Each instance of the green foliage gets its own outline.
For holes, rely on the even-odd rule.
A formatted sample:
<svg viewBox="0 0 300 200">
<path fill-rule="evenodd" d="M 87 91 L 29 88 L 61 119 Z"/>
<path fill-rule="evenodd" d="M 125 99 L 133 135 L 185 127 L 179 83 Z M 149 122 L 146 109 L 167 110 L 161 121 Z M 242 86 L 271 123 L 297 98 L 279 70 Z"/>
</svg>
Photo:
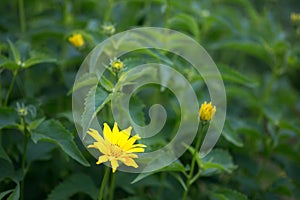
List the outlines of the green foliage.
<svg viewBox="0 0 300 200">
<path fill-rule="evenodd" d="M 101 184 L 103 167 L 95 164 L 96 159 L 84 149 L 80 139 L 85 139 L 85 133 L 79 132 L 80 137 L 77 136 L 78 121 L 74 123 L 72 112 L 72 94 L 87 89 L 82 107 L 83 113 L 78 119 L 86 126 L 78 128 L 86 131 L 91 125 L 93 120 L 113 124 L 112 108 L 127 118 L 117 120 L 122 129 L 133 121 L 138 125 L 142 126 L 163 121 L 156 113 L 150 111 L 152 104 L 159 104 L 163 106 L 167 115 L 166 122 L 159 132 L 150 138 L 143 138 L 141 143 L 146 144 L 149 152 L 159 149 L 169 143 L 174 137 L 182 119 L 180 106 L 173 91 L 159 85 L 150 84 L 132 91 L 134 84 L 144 77 L 156 78 L 171 85 L 179 84 L 172 75 L 160 69 L 155 71 L 144 69 L 129 77 L 127 73 L 138 65 L 150 63 L 160 63 L 174 68 L 190 82 L 200 103 L 209 100 L 209 93 L 201 76 L 182 58 L 171 53 L 156 49 L 148 49 L 131 52 L 118 58 L 124 63 L 124 68 L 117 76 L 107 63 L 105 74 L 100 77 L 91 69 L 74 82 L 77 72 L 85 57 L 98 43 L 102 42 L 110 36 L 135 27 L 165 27 L 187 34 L 202 45 L 217 64 L 225 85 L 227 98 L 226 121 L 220 138 L 215 148 L 204 158 L 197 155 L 194 142 L 179 159 L 168 166 L 150 173 L 132 174 L 117 172 L 114 199 L 180 199 L 185 190 L 189 199 L 231 200 L 262 199 L 268 200 L 279 199 L 300 199 L 300 148 L 299 99 L 300 83 L 299 79 L 300 67 L 300 21 L 292 17 L 291 13 L 299 14 L 300 10 L 299 3 L 295 0 L 282 1 L 276 0 L 202 0 L 153 0 L 149 1 L 127 0 L 107 0 L 103 1 L 89 0 L 65 1 L 51 0 L 47 1 L 23 0 L 15 1 L 1 0 L 0 41 L 0 199 L 46 199 L 50 200 L 63 199 L 97 199 L 99 182 Z M 74 33 L 80 33 L 84 39 L 84 46 L 76 47 L 67 39 Z M 121 101 L 129 92 L 134 92 L 129 102 L 129 113 Z M 187 182 L 191 168 L 191 160 L 195 154 L 196 160 L 190 183 Z M 103 25 L 112 24 L 115 29 L 115 33 L 104 31 Z M 109 194 L 108 185 L 105 189 L 105 195 Z M 156 162 L 164 161 L 158 156 Z M 112 107 L 112 101 L 118 106 Z"/>
</svg>

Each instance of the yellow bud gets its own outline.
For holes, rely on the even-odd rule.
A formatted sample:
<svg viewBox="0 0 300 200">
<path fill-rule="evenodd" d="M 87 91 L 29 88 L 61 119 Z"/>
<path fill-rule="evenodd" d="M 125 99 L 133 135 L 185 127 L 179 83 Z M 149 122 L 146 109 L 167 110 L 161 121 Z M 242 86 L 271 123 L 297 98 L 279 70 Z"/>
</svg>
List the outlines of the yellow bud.
<svg viewBox="0 0 300 200">
<path fill-rule="evenodd" d="M 206 100 L 201 106 L 200 110 L 199 111 L 200 120 L 203 121 L 210 121 L 214 115 L 216 111 L 216 106 L 214 106 L 213 107 L 212 102 L 211 102 L 207 104 Z"/>
<path fill-rule="evenodd" d="M 118 59 L 114 58 L 115 59 L 111 60 L 110 64 L 112 68 L 112 70 L 116 73 L 120 72 L 124 67 L 124 63 Z"/>
<path fill-rule="evenodd" d="M 72 36 L 68 38 L 68 40 L 73 46 L 79 48 L 77 47 L 82 47 L 84 44 L 84 40 L 82 35 L 80 34 L 73 34 Z"/>
</svg>

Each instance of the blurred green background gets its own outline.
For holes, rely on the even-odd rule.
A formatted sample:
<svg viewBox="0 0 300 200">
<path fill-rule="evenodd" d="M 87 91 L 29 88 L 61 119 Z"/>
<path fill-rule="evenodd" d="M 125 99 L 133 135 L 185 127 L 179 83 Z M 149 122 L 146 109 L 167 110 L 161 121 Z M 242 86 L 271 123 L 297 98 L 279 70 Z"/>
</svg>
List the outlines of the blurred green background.
<svg viewBox="0 0 300 200">
<path fill-rule="evenodd" d="M 300 3 L 296 0 L 281 1 L 277 0 L 187 0 L 183 1 L 177 0 L 50 0 L 46 1 L 30 0 L 1 0 L 0 7 L 0 143 L 0 199 L 96 199 L 103 174 L 104 166 L 96 166 L 96 160 L 88 153 L 78 137 L 72 117 L 72 89 L 76 73 L 87 54 L 99 43 L 114 34 L 136 27 L 164 27 L 182 32 L 192 37 L 206 49 L 217 65 L 223 77 L 227 95 L 227 115 L 224 129 L 215 149 L 203 162 L 215 163 L 205 169 L 198 167 L 201 174 L 189 191 L 189 199 L 231 200 L 238 199 L 295 200 L 300 198 L 300 103 L 299 98 L 300 82 Z M 143 199 L 180 199 L 184 190 L 185 173 L 189 170 L 191 154 L 188 150 L 178 161 L 171 166 L 146 176 L 117 172 L 114 199 L 138 200 Z M 174 131 L 174 125 L 180 121 L 176 100 L 169 90 L 161 91 L 158 86 L 151 86 L 141 91 L 132 102 L 133 118 L 142 119 L 142 123 L 149 123 L 147 114 L 150 106 L 149 93 L 155 94 L 157 102 L 164 102 L 166 98 L 173 103 L 165 104 L 169 120 L 163 130 L 167 133 Z M 145 51 L 140 54 L 124 56 L 122 60 L 128 69 L 143 62 L 145 58 L 162 58 L 183 74 L 191 83 L 198 96 L 200 104 L 207 99 L 206 89 L 201 76 L 183 62 L 165 52 L 161 51 L 146 55 Z M 157 135 L 147 146 L 154 149 L 165 145 L 169 138 Z M 75 33 L 81 34 L 85 43 L 81 46 L 74 46 L 68 39 Z"/>
</svg>

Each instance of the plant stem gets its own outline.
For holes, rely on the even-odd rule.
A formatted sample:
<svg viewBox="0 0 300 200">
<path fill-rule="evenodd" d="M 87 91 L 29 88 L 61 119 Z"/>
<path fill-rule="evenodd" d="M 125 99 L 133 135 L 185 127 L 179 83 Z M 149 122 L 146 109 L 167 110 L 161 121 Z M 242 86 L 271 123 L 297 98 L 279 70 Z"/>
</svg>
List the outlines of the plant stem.
<svg viewBox="0 0 300 200">
<path fill-rule="evenodd" d="M 14 71 L 13 73 L 13 77 L 11 82 L 7 93 L 6 96 L 3 106 L 5 106 L 3 107 L 7 106 L 8 101 L 14 85 L 16 78 L 16 77 L 18 73 L 18 71 Z"/>
<path fill-rule="evenodd" d="M 109 200 L 113 200 L 114 195 L 115 183 L 115 175 L 113 172 L 111 175 L 110 187 L 109 190 Z"/>
<path fill-rule="evenodd" d="M 106 167 L 104 177 L 103 177 L 99 192 L 98 200 L 102 200 L 103 199 L 103 195 L 104 189 L 106 185 L 108 177 L 110 172 L 110 168 L 108 167 Z"/>
<path fill-rule="evenodd" d="M 111 12 L 113 8 L 114 0 L 108 0 L 108 7 L 105 13 L 104 20 L 105 24 L 106 23 L 110 20 L 111 20 Z"/>
<path fill-rule="evenodd" d="M 22 33 L 24 33 L 26 30 L 26 25 L 25 14 L 24 5 L 24 1 L 22 0 L 18 0 L 19 10 L 20 27 Z"/>
<path fill-rule="evenodd" d="M 24 117 L 21 117 L 21 123 L 22 123 L 24 127 L 22 128 L 24 128 L 23 132 L 24 136 L 23 153 L 22 158 L 22 163 L 21 163 L 23 174 L 23 178 L 21 182 L 21 195 L 20 199 L 23 200 L 24 198 L 24 186 L 26 170 L 26 155 L 28 143 L 29 134 L 27 133 L 27 129 L 25 119 Z"/>
<path fill-rule="evenodd" d="M 200 146 L 202 137 L 204 129 L 205 124 L 201 123 L 201 125 L 199 133 L 197 139 L 194 153 L 192 159 L 191 166 L 189 174 L 187 178 L 186 186 L 186 190 L 185 190 L 183 195 L 182 200 L 186 200 L 189 189 L 189 188 L 191 185 L 191 181 L 193 177 L 195 165 L 197 156 L 198 156 L 199 152 L 198 153 Z"/>
</svg>

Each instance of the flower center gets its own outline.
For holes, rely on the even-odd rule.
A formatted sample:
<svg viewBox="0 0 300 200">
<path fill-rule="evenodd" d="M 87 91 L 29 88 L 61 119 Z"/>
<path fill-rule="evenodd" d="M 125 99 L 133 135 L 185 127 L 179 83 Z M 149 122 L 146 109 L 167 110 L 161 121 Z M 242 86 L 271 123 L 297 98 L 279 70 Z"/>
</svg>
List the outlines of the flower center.
<svg viewBox="0 0 300 200">
<path fill-rule="evenodd" d="M 123 151 L 118 145 L 114 144 L 110 144 L 110 156 L 115 157 L 115 158 L 120 157 L 123 153 Z"/>
</svg>

